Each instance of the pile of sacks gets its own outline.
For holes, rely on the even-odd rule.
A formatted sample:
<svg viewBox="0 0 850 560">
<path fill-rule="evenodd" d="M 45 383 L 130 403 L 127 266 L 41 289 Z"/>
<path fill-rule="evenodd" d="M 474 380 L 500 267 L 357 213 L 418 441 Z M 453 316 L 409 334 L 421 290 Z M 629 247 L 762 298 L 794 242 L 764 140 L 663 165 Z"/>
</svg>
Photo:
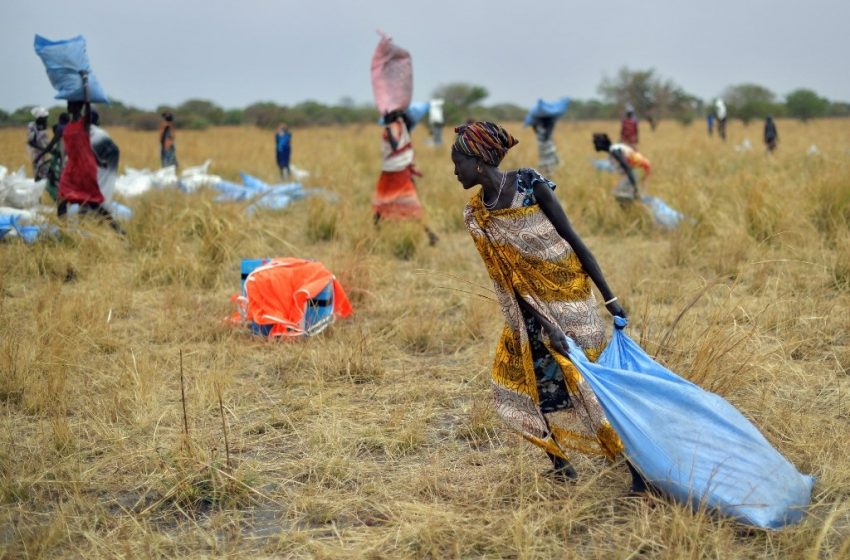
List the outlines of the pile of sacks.
<svg viewBox="0 0 850 560">
<path fill-rule="evenodd" d="M 34 242 L 38 237 L 43 227 L 42 223 L 45 219 L 38 213 L 38 206 L 46 185 L 46 180 L 37 181 L 27 177 L 23 167 L 14 173 L 9 173 L 7 168 L 0 164 L 0 239 L 18 237 L 29 243 Z"/>
<path fill-rule="evenodd" d="M 26 176 L 23 165 L 17 172 L 9 173 L 7 168 L 0 164 L 0 207 L 10 207 L 16 209 L 28 209 L 37 206 L 44 191 L 46 186 L 46 180 L 35 181 L 35 180 Z"/>
<path fill-rule="evenodd" d="M 57 232 L 56 227 L 50 227 L 46 222 L 45 216 L 55 214 L 56 210 L 54 206 L 42 205 L 41 200 L 46 187 L 46 180 L 37 181 L 27 176 L 23 166 L 11 174 L 6 167 L 0 165 L 0 239 L 18 237 L 29 243 L 36 241 L 41 234 Z M 126 220 L 132 218 L 132 209 L 111 199 L 111 193 L 103 192 L 107 199 L 103 206 L 117 219 Z M 79 205 L 73 204 L 68 206 L 68 215 L 73 216 L 79 212 Z"/>
<path fill-rule="evenodd" d="M 132 197 L 140 195 L 152 189 L 177 187 L 184 192 L 191 193 L 204 186 L 211 186 L 221 181 L 222 177 L 208 173 L 212 160 L 208 159 L 201 165 L 187 168 L 183 170 L 178 178 L 175 166 L 169 166 L 156 171 L 151 171 L 147 169 L 136 169 L 127 167 L 124 174 L 118 177 L 115 186 L 115 192 L 126 197 Z"/>
<path fill-rule="evenodd" d="M 101 188 L 106 200 L 103 206 L 118 220 L 132 219 L 133 212 L 129 207 L 113 200 L 112 196 L 116 194 L 126 198 L 136 197 L 152 189 L 177 188 L 183 192 L 192 193 L 204 187 L 211 187 L 219 192 L 215 202 L 251 202 L 245 209 L 249 215 L 261 208 L 276 210 L 285 208 L 292 202 L 309 195 L 319 194 L 333 200 L 333 195 L 319 188 L 306 189 L 300 182 L 268 184 L 257 178 L 241 172 L 242 185 L 226 181 L 220 176 L 208 173 L 212 160 L 207 160 L 202 165 L 186 168 L 178 175 L 174 165 L 154 171 L 143 169 L 126 168 L 125 173 L 110 181 L 110 188 Z M 0 237 L 20 237 L 29 242 L 35 241 L 39 235 L 47 231 L 44 216 L 54 214 L 56 207 L 39 205 L 46 186 L 46 180 L 37 181 L 26 176 L 24 167 L 11 174 L 6 167 L 0 165 Z M 309 176 L 308 171 L 292 166 L 291 171 L 293 177 L 299 180 Z M 70 205 L 67 212 L 71 217 L 79 212 L 79 205 Z"/>
</svg>

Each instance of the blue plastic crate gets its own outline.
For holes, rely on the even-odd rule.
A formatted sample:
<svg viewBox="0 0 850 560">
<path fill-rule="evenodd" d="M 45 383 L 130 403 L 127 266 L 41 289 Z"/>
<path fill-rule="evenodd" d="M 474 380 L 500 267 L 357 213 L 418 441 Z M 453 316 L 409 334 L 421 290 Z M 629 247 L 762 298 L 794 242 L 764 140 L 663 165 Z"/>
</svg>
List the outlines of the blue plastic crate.
<svg viewBox="0 0 850 560">
<path fill-rule="evenodd" d="M 304 330 L 308 336 L 319 333 L 332 323 L 334 318 L 333 314 L 334 306 L 334 289 L 332 280 L 322 291 L 313 298 L 309 299 L 305 310 L 304 325 Z"/>
</svg>

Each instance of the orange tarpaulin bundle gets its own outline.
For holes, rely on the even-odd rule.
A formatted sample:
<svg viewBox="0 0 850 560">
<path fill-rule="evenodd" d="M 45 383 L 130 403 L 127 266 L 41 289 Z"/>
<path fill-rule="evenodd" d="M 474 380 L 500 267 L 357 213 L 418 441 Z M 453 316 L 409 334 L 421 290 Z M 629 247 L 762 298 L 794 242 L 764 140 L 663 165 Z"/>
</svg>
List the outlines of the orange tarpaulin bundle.
<svg viewBox="0 0 850 560">
<path fill-rule="evenodd" d="M 336 317 L 347 317 L 352 311 L 348 298 L 334 275 L 319 262 L 304 259 L 287 257 L 272 259 L 262 264 L 249 273 L 245 279 L 242 295 L 233 297 L 238 309 L 232 316 L 232 322 L 249 325 L 254 333 L 270 336 L 309 336 L 319 333 L 332 323 Z"/>
</svg>

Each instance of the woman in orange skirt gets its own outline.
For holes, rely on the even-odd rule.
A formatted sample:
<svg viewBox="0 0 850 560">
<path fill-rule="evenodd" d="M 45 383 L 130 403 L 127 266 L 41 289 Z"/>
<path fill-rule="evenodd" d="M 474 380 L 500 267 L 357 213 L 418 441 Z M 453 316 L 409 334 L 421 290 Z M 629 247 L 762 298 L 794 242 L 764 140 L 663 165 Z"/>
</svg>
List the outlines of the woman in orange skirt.
<svg viewBox="0 0 850 560">
<path fill-rule="evenodd" d="M 412 219 L 419 220 L 423 218 L 423 208 L 419 199 L 413 177 L 422 175 L 414 167 L 414 154 L 406 114 L 402 111 L 395 111 L 384 115 L 385 130 L 382 139 L 382 171 L 373 196 L 372 207 L 376 226 L 383 219 Z M 435 244 L 438 238 L 430 228 L 424 226 L 431 245 Z"/>
</svg>

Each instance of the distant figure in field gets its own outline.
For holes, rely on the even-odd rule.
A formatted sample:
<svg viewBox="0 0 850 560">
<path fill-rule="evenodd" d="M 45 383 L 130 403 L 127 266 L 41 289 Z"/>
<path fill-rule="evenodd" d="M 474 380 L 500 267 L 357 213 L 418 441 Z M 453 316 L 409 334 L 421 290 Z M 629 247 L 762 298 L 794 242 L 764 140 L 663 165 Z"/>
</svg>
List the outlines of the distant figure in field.
<svg viewBox="0 0 850 560">
<path fill-rule="evenodd" d="M 620 143 L 625 144 L 634 149 L 637 149 L 638 142 L 639 138 L 638 121 L 632 105 L 628 104 L 625 110 L 625 114 L 621 122 L 620 137 Z"/>
<path fill-rule="evenodd" d="M 715 117 L 713 111 L 709 110 L 707 114 L 706 119 L 707 131 L 710 138 L 713 134 L 714 123 Z"/>
<path fill-rule="evenodd" d="M 71 121 L 61 133 L 65 148 L 67 161 L 62 173 L 59 186 L 57 215 L 61 218 L 67 214 L 68 204 L 79 204 L 81 215 L 91 212 L 107 221 L 114 230 L 123 235 L 123 230 L 103 206 L 104 198 L 98 184 L 98 162 L 91 145 L 90 132 L 92 121 L 91 105 L 88 101 L 88 82 L 86 72 L 81 72 L 83 81 L 84 102 L 68 101 L 68 111 L 71 116 Z"/>
<path fill-rule="evenodd" d="M 455 176 L 464 190 L 481 187 L 464 208 L 464 221 L 490 277 L 505 321 L 497 347 L 490 380 L 496 411 L 508 425 L 544 451 L 552 462 L 551 476 L 565 481 L 578 476 L 567 455 L 573 450 L 614 460 L 622 453 L 622 443 L 607 420 L 596 395 L 570 361 L 567 336 L 571 337 L 594 362 L 605 346 L 605 330 L 591 286 L 598 287 L 609 314 L 623 318 L 627 316 L 604 277 L 596 259 L 573 228 L 554 191 L 557 185 L 533 169 L 499 170 L 500 163 L 517 140 L 501 126 L 488 122 L 477 122 L 456 128 L 457 135 L 451 153 Z M 646 482 L 627 461 L 633 480 L 632 492 L 646 491 Z"/>
<path fill-rule="evenodd" d="M 50 144 L 50 139 L 48 129 L 48 111 L 43 107 L 34 107 L 31 111 L 35 121 L 29 122 L 27 128 L 27 150 L 31 160 L 33 168 L 33 176 L 36 181 L 47 178 L 50 165 L 50 158 L 46 157 L 42 157 Z"/>
<path fill-rule="evenodd" d="M 444 112 L 443 114 L 444 99 L 438 98 L 432 98 L 429 103 L 429 124 L 431 128 L 433 142 L 436 147 L 442 144 L 442 129 L 444 125 Z"/>
<path fill-rule="evenodd" d="M 551 174 L 560 163 L 555 144 L 552 140 L 552 136 L 557 119 L 553 116 L 539 116 L 534 118 L 531 124 L 536 136 L 538 146 L 539 164 L 540 171 L 546 174 Z"/>
<path fill-rule="evenodd" d="M 67 112 L 62 112 L 59 116 L 58 123 L 52 126 L 53 136 L 50 142 L 45 149 L 41 151 L 34 161 L 34 165 L 39 165 L 41 160 L 47 161 L 48 165 L 46 191 L 55 203 L 58 199 L 58 192 L 61 176 L 65 161 L 65 155 L 64 144 L 62 141 L 62 134 L 64 129 L 71 120 Z"/>
<path fill-rule="evenodd" d="M 725 141 L 726 137 L 727 110 L 724 101 L 720 98 L 718 98 L 715 103 L 715 113 L 717 120 L 717 124 L 718 134 L 721 139 Z"/>
<path fill-rule="evenodd" d="M 178 166 L 178 161 L 176 157 L 175 135 L 174 116 L 172 112 L 163 112 L 161 115 L 163 120 L 161 121 L 159 129 L 159 139 L 161 151 L 161 167 Z"/>
<path fill-rule="evenodd" d="M 411 124 L 405 112 L 401 110 L 386 113 L 383 118 L 384 130 L 382 137 L 382 169 L 373 198 L 372 205 L 374 222 L 376 226 L 384 219 L 408 219 L 421 220 L 423 216 L 423 208 L 418 197 L 413 175 L 422 177 L 414 165 L 414 153 L 409 130 Z M 438 237 L 426 224 L 425 229 L 431 245 L 436 244 Z"/>
<path fill-rule="evenodd" d="M 650 174 L 651 168 L 649 160 L 628 145 L 620 143 L 613 144 L 606 133 L 593 133 L 593 145 L 597 152 L 606 152 L 624 176 L 613 192 L 614 197 L 623 205 L 639 199 L 640 194 L 637 180 L 635 176 L 634 168 L 640 168 L 643 173 L 642 180 L 646 180 Z"/>
<path fill-rule="evenodd" d="M 275 135 L 276 157 L 277 164 L 279 168 L 281 179 L 288 179 L 290 175 L 291 143 L 292 136 L 287 124 L 283 123 L 278 128 Z"/>
<path fill-rule="evenodd" d="M 776 149 L 778 142 L 778 132 L 772 116 L 768 116 L 765 121 L 764 128 L 764 141 L 768 152 L 772 152 Z"/>
</svg>

